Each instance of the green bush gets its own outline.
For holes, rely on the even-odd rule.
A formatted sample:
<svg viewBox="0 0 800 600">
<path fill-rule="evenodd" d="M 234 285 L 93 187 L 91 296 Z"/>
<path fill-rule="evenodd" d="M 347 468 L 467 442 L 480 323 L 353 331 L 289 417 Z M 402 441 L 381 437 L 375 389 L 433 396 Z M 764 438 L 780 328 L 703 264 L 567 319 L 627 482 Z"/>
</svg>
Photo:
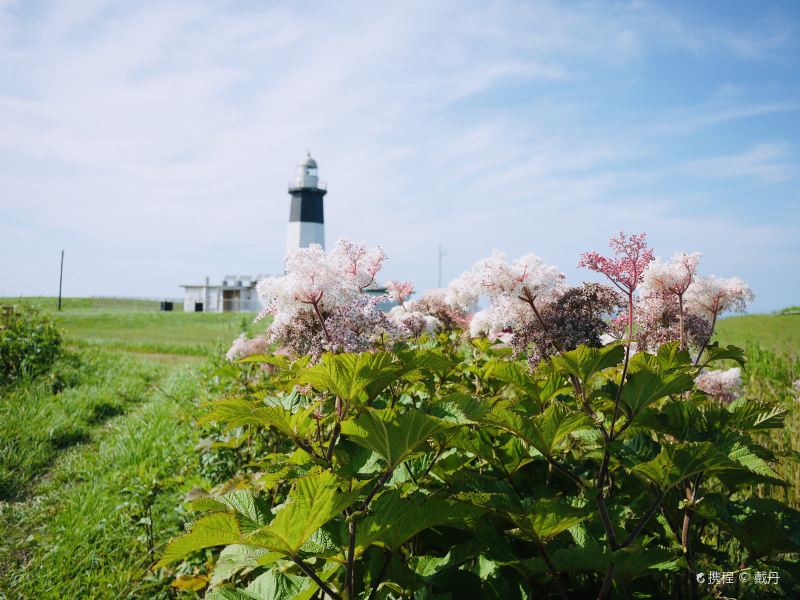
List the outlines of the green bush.
<svg viewBox="0 0 800 600">
<path fill-rule="evenodd" d="M 786 485 L 776 472 L 778 458 L 758 441 L 764 433 L 782 428 L 786 410 L 770 399 L 720 402 L 698 389 L 694 381 L 702 369 L 719 362 L 744 362 L 740 349 L 713 346 L 696 362 L 675 342 L 663 345 L 657 353 L 629 355 L 619 343 L 600 348 L 580 347 L 546 359 L 533 371 L 484 339 L 465 344 L 444 334 L 382 352 L 326 354 L 311 367 L 306 356 L 293 362 L 281 356 L 254 356 L 239 363 L 248 379 L 229 377 L 230 385 L 202 421 L 219 423 L 233 437 L 227 445 L 256 448 L 235 478 L 191 503 L 199 515 L 188 533 L 174 540 L 162 555 L 161 566 L 183 559 L 198 550 L 224 546 L 211 573 L 181 576 L 176 584 L 191 590 L 211 583 L 205 598 L 320 598 L 322 593 L 333 599 L 599 597 L 666 598 L 722 593 L 721 587 L 696 579 L 698 574 L 729 571 L 778 574 L 780 582 L 768 591 L 793 597 L 797 590 L 800 514 L 776 499 L 753 496 L 755 485 Z M 278 369 L 269 377 L 253 373 L 252 365 L 267 362 Z M 741 588 L 741 597 L 756 597 L 767 589 L 753 585 Z"/>
<path fill-rule="evenodd" d="M 51 320 L 43 316 L 35 309 L 29 306 L 3 305 L 0 309 L 0 385 L 6 385 L 24 379 L 31 379 L 50 370 L 61 351 L 62 343 L 61 335 Z"/>
</svg>

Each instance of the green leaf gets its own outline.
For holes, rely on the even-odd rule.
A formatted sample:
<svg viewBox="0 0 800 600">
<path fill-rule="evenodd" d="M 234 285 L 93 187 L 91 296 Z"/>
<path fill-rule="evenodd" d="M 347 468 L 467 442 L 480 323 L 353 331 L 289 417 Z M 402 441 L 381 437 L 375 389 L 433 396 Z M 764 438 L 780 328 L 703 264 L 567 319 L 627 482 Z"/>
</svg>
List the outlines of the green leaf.
<svg viewBox="0 0 800 600">
<path fill-rule="evenodd" d="M 225 547 L 221 552 L 214 568 L 211 580 L 211 586 L 214 587 L 229 579 L 234 575 L 241 572 L 247 572 L 261 565 L 260 561 L 265 555 L 270 554 L 269 550 L 241 544 L 234 544 Z"/>
<path fill-rule="evenodd" d="M 584 387 L 588 387 L 590 380 L 602 370 L 618 365 L 622 361 L 625 351 L 622 345 L 615 344 L 597 348 L 582 345 L 575 349 L 552 357 L 551 362 L 556 371 L 572 375 L 578 379 Z"/>
<path fill-rule="evenodd" d="M 380 409 L 365 408 L 354 421 L 345 421 L 342 425 L 342 432 L 352 441 L 377 453 L 386 461 L 389 469 L 393 469 L 433 436 L 455 425 L 453 423 L 412 410 L 400 414 L 394 409 Z"/>
<path fill-rule="evenodd" d="M 240 528 L 244 534 L 260 528 L 269 523 L 273 516 L 266 496 L 256 496 L 251 490 L 236 490 L 226 494 L 214 497 L 217 502 L 228 509 L 237 512 L 243 518 L 240 518 Z"/>
<path fill-rule="evenodd" d="M 279 354 L 269 354 L 261 353 L 259 354 L 255 354 L 236 360 L 236 363 L 247 363 L 270 364 L 284 369 L 288 368 L 292 361 L 288 356 Z"/>
<path fill-rule="evenodd" d="M 517 361 L 494 359 L 485 364 L 484 378 L 493 377 L 503 382 L 513 384 L 526 393 L 535 395 L 538 399 L 538 389 L 535 381 L 531 374 L 527 365 Z"/>
<path fill-rule="evenodd" d="M 244 543 L 244 539 L 242 534 L 237 516 L 231 513 L 221 512 L 215 512 L 201 517 L 193 523 L 189 532 L 173 540 L 169 543 L 156 567 L 162 567 L 183 558 L 194 551 L 215 546 Z"/>
<path fill-rule="evenodd" d="M 642 370 L 647 370 L 658 373 L 664 374 L 689 367 L 691 364 L 691 358 L 688 351 L 679 349 L 679 343 L 675 341 L 666 343 L 660 346 L 655 354 L 647 352 L 638 352 L 631 357 L 628 370 L 629 373 L 635 373 Z"/>
<path fill-rule="evenodd" d="M 706 494 L 702 502 L 697 505 L 696 511 L 699 517 L 708 519 L 730 533 L 743 544 L 753 558 L 767 557 L 786 552 L 800 552 L 800 513 L 775 499 L 753 497 L 743 501 L 733 501 L 720 494 Z"/>
<path fill-rule="evenodd" d="M 544 499 L 530 503 L 526 508 L 525 513 L 519 514 L 510 513 L 510 517 L 521 532 L 532 539 L 547 542 L 558 534 L 568 530 L 589 518 L 590 514 L 584 509 L 571 506 L 562 500 Z"/>
<path fill-rule="evenodd" d="M 458 425 L 473 424 L 479 422 L 489 409 L 487 402 L 477 397 L 461 393 L 452 393 L 431 404 L 430 414 L 445 421 Z"/>
<path fill-rule="evenodd" d="M 519 437 L 548 457 L 552 457 L 559 444 L 571 434 L 580 430 L 591 429 L 595 426 L 590 418 L 583 413 L 572 411 L 561 402 L 553 401 L 543 413 L 533 418 L 526 417 L 500 406 L 494 408 L 484 418 L 484 423 L 510 432 Z"/>
<path fill-rule="evenodd" d="M 664 446 L 655 459 L 636 466 L 631 469 L 632 473 L 656 484 L 663 490 L 667 490 L 682 480 L 702 472 L 710 474 L 727 470 L 737 469 L 738 465 L 712 443 L 708 442 L 699 442 Z"/>
<path fill-rule="evenodd" d="M 202 424 L 213 421 L 225 424 L 226 431 L 245 425 L 260 425 L 274 429 L 295 440 L 304 440 L 309 431 L 313 430 L 314 422 L 311 416 L 312 408 L 300 408 L 295 413 L 280 406 L 273 406 L 267 405 L 260 401 L 253 401 L 245 398 L 237 397 L 218 401 L 213 404 L 210 412 L 205 415 L 198 421 Z"/>
<path fill-rule="evenodd" d="M 273 569 L 257 577 L 246 587 L 244 591 L 261 600 L 294 600 L 305 589 L 312 586 L 316 589 L 316 587 L 309 578 L 277 571 Z"/>
<path fill-rule="evenodd" d="M 705 366 L 713 362 L 724 360 L 732 360 L 738 363 L 744 369 L 746 360 L 743 349 L 729 344 L 726 348 L 720 347 L 719 343 L 715 342 L 707 347 L 704 355 L 705 359 L 701 366 Z"/>
<path fill-rule="evenodd" d="M 402 371 L 402 364 L 395 361 L 391 354 L 383 352 L 365 353 L 324 354 L 320 362 L 299 372 L 297 383 L 301 384 L 309 384 L 319 391 L 325 391 L 346 401 L 359 401 L 363 394 L 369 400 L 373 399 L 388 385 L 399 377 Z"/>
<path fill-rule="evenodd" d="M 614 576 L 629 582 L 637 578 L 649 575 L 670 572 L 681 572 L 686 570 L 686 559 L 675 551 L 657 547 L 637 548 L 630 547 L 617 550 L 613 556 L 613 561 L 617 566 Z"/>
<path fill-rule="evenodd" d="M 331 472 L 325 471 L 312 474 L 297 480 L 284 505 L 277 512 L 274 518 L 268 526 L 248 536 L 248 543 L 258 545 L 294 557 L 307 540 L 323 525 L 340 514 L 348 506 L 353 503 L 359 494 L 359 490 L 340 492 L 338 479 Z"/>
<path fill-rule="evenodd" d="M 390 549 L 395 550 L 417 533 L 435 526 L 463 524 L 483 513 L 483 510 L 470 505 L 439 497 L 416 494 L 404 498 L 399 490 L 387 490 L 372 502 L 369 511 L 369 516 L 356 526 L 356 542 L 358 551 L 361 552 L 373 543 L 380 542 Z"/>
<path fill-rule="evenodd" d="M 788 413 L 786 409 L 781 406 L 755 401 L 745 398 L 740 398 L 732 403 L 728 408 L 731 414 L 728 424 L 741 431 L 748 432 L 774 428 L 781 428 Z"/>
<path fill-rule="evenodd" d="M 620 396 L 621 401 L 628 410 L 629 414 L 634 416 L 651 404 L 665 397 L 692 389 L 694 379 L 686 373 L 679 372 L 667 374 L 654 372 L 649 370 L 640 370 L 628 375 Z"/>
<path fill-rule="evenodd" d="M 398 357 L 402 366 L 401 371 L 403 378 L 411 380 L 418 379 L 420 374 L 426 373 L 443 377 L 454 368 L 455 364 L 448 358 L 436 350 L 428 349 L 416 349 L 412 351 L 398 352 Z"/>
<path fill-rule="evenodd" d="M 707 437 L 705 416 L 693 402 L 681 400 L 665 402 L 659 409 L 651 407 L 645 409 L 638 415 L 635 425 L 642 428 L 647 428 L 670 435 L 681 441 L 704 441 Z"/>
</svg>

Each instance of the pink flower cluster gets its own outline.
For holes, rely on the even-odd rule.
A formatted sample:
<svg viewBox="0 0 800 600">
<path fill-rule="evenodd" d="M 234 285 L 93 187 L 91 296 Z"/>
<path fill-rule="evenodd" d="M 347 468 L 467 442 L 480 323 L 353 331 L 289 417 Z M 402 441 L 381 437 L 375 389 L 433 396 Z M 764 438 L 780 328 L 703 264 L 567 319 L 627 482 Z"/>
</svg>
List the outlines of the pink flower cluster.
<svg viewBox="0 0 800 600">
<path fill-rule="evenodd" d="M 285 260 L 285 275 L 264 279 L 258 283 L 257 290 L 266 306 L 257 319 L 271 314 L 272 321 L 268 329 L 268 342 L 287 347 L 297 355 L 308 354 L 318 356 L 323 350 L 351 352 L 363 351 L 372 348 L 386 335 L 395 335 L 395 329 L 378 306 L 382 298 L 369 296 L 363 292 L 376 283 L 376 278 L 387 256 L 380 247 L 370 248 L 342 238 L 329 253 L 316 244 L 290 252 Z"/>
<path fill-rule="evenodd" d="M 226 355 L 226 359 L 231 362 L 257 354 L 267 353 L 269 345 L 266 339 L 262 336 L 258 336 L 254 338 L 247 338 L 246 334 L 242 333 L 232 344 Z"/>
<path fill-rule="evenodd" d="M 466 329 L 469 324 L 472 306 L 466 306 L 451 297 L 447 288 L 435 288 L 426 291 L 420 298 L 392 309 L 389 314 L 391 320 L 416 337 L 425 332 L 429 333 L 440 330 Z"/>
<path fill-rule="evenodd" d="M 705 370 L 698 375 L 695 380 L 697 388 L 721 402 L 727 404 L 729 404 L 741 395 L 742 387 L 741 373 L 739 368 L 733 368 L 725 370 Z"/>
<path fill-rule="evenodd" d="M 654 349 L 666 342 L 678 340 L 684 349 L 690 345 L 703 348 L 713 333 L 714 326 L 719 315 L 730 310 L 743 311 L 753 298 L 751 289 L 740 279 L 705 278 L 696 275 L 701 253 L 676 253 L 668 263 L 655 259 L 652 250 L 647 248 L 645 234 L 626 236 L 622 233 L 618 236 L 609 241 L 615 257 L 607 258 L 593 252 L 583 254 L 579 265 L 602 273 L 621 291 L 627 296 L 628 311 L 615 317 L 611 321 L 619 337 L 627 336 L 634 338 L 641 349 Z"/>
<path fill-rule="evenodd" d="M 390 280 L 385 283 L 388 297 L 392 300 L 402 305 L 414 292 L 414 287 L 412 281 L 404 281 Z"/>
<path fill-rule="evenodd" d="M 623 231 L 619 235 L 610 239 L 609 245 L 614 255 L 612 258 L 605 257 L 594 251 L 583 254 L 578 266 L 586 268 L 603 274 L 617 287 L 624 293 L 631 295 L 642 281 L 644 272 L 647 267 L 654 259 L 653 251 L 646 245 L 646 233 L 636 234 L 626 237 Z"/>
</svg>

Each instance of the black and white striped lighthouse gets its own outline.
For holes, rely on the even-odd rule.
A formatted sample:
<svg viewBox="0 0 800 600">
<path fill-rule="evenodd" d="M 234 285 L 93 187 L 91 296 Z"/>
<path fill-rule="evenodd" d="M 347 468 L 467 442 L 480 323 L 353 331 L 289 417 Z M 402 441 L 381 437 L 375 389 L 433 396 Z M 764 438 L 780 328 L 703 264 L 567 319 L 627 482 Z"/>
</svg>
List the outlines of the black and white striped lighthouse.
<svg viewBox="0 0 800 600">
<path fill-rule="evenodd" d="M 289 185 L 289 192 L 291 196 L 291 205 L 286 248 L 287 252 L 316 243 L 324 248 L 324 228 L 323 197 L 327 192 L 325 184 L 319 181 L 317 163 L 308 152 L 306 158 L 298 165 L 295 178 Z"/>
</svg>

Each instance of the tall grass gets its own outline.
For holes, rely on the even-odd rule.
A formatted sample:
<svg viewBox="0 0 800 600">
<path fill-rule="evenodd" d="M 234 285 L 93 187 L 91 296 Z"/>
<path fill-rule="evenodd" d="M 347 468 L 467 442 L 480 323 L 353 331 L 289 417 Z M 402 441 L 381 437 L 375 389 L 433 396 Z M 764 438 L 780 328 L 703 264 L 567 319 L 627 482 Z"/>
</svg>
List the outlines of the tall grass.
<svg viewBox="0 0 800 600">
<path fill-rule="evenodd" d="M 92 437 L 92 429 L 113 417 L 129 411 L 133 405 L 143 402 L 154 389 L 155 383 L 165 372 L 156 364 L 128 360 L 123 356 L 93 351 L 79 354 L 71 353 L 61 359 L 50 374 L 31 383 L 6 388 L 0 391 L 0 500 L 18 499 L 26 495 L 31 482 L 45 471 L 60 452 L 72 446 L 89 442 Z"/>
<path fill-rule="evenodd" d="M 778 400 L 788 412 L 784 428 L 764 433 L 764 444 L 782 459 L 778 467 L 778 473 L 789 485 L 788 487 L 774 486 L 761 486 L 760 494 L 785 500 L 795 508 L 800 509 L 800 394 L 793 384 L 800 376 L 800 356 L 780 353 L 765 349 L 761 345 L 751 342 L 745 346 L 747 361 L 743 376 L 744 391 L 746 398 L 754 400 Z"/>
<path fill-rule="evenodd" d="M 121 366 L 111 358 L 112 374 L 101 378 L 97 387 L 124 395 L 141 395 L 127 413 L 92 425 L 85 419 L 91 414 L 90 404 L 76 405 L 77 422 L 85 424 L 91 438 L 85 443 L 50 457 L 48 474 L 30 483 L 31 492 L 24 501 L 0 503 L 0 597 L 19 598 L 78 598 L 171 597 L 168 580 L 148 570 L 161 545 L 181 527 L 182 519 L 176 508 L 186 490 L 195 484 L 194 431 L 190 419 L 196 409 L 197 386 L 195 373 L 184 366 L 168 370 L 147 364 Z M 17 448 L 22 453 L 34 454 L 38 443 L 29 440 Z M 59 398 L 66 409 L 81 401 L 75 396 Z"/>
</svg>

